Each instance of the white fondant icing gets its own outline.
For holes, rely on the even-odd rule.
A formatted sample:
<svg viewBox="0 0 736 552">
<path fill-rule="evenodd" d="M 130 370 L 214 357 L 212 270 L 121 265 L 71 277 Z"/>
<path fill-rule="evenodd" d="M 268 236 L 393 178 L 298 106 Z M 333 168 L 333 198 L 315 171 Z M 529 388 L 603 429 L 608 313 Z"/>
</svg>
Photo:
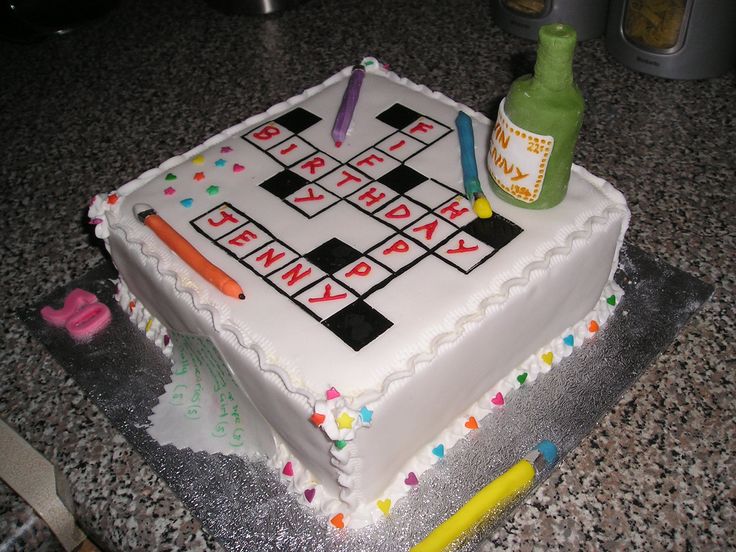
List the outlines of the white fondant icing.
<svg viewBox="0 0 736 552">
<path fill-rule="evenodd" d="M 611 279 L 629 216 L 622 194 L 580 167 L 573 167 L 567 198 L 552 210 L 532 211 L 504 204 L 488 193 L 496 213 L 523 230 L 503 247 L 485 242 L 465 226 L 476 218 L 464 196 L 454 117 L 468 108 L 383 70 L 375 61 L 368 67 L 350 135 L 337 149 L 329 133 L 350 67 L 316 87 L 230 129 L 121 187 L 114 196 L 98 195 L 89 207 L 97 235 L 105 240 L 124 281 L 120 304 L 135 296 L 134 321 L 160 342 L 163 324 L 173 330 L 206 336 L 212 339 L 247 396 L 272 427 L 282 446 L 272 461 L 278 470 L 289 459 L 299 466 L 289 481 L 301 493 L 320 484 L 311 504 L 330 514 L 343 512 L 359 524 L 374 519 L 376 499 L 401 496 L 407 471 L 419 473 L 438 458 L 430 449 L 440 442 L 448 449 L 454 442 L 458 417 L 489 391 L 505 394 L 518 385 L 517 376 L 526 371 L 530 382 L 551 366 L 539 356 L 551 351 L 554 363 L 572 350 L 560 340 L 570 331 L 578 345 L 591 318 L 602 323 L 609 310 L 599 312 L 601 291 Z M 133 216 L 132 205 L 148 203 L 201 253 L 244 287 L 246 301 L 226 297 L 171 252 Z M 310 308 L 309 299 L 344 294 L 364 311 L 374 309 L 390 325 L 359 346 L 361 327 L 346 342 L 323 320 L 335 314 L 333 305 Z M 449 241 L 420 245 L 403 226 L 379 218 L 400 200 L 417 209 L 416 225 L 435 216 Z M 357 253 L 330 275 L 305 257 L 334 237 Z M 345 273 L 365 259 L 379 267 L 378 285 L 352 287 Z M 490 132 L 489 119 L 471 112 L 476 136 L 476 162 L 483 168 Z M 319 120 L 295 133 L 274 120 L 296 108 L 305 109 Z M 420 116 L 394 127 L 377 117 L 397 102 Z M 276 160 L 291 143 L 315 149 L 293 164 Z M 359 174 L 362 188 L 347 195 L 338 185 L 342 169 Z M 393 159 L 385 150 L 403 135 L 416 151 Z M 374 197 L 386 192 L 374 205 L 359 204 L 356 198 L 370 189 Z M 374 412 L 370 429 L 365 428 L 358 411 L 365 405 Z M 354 420 L 350 428 L 338 428 L 336 420 L 344 412 Z M 321 429 L 308 420 L 315 410 L 326 417 Z M 327 401 L 325 391 L 334 386 L 342 395 Z M 410 168 L 395 182 L 390 177 L 402 165 Z M 481 187 L 489 191 L 487 173 L 480 171 Z M 254 239 L 246 230 L 264 240 L 253 250 Z M 316 208 L 321 194 L 327 198 L 322 209 Z M 180 202 L 184 197 L 193 200 L 187 209 Z M 297 167 L 284 179 L 285 166 Z M 219 188 L 214 195 L 205 191 L 213 184 Z M 371 293 L 358 302 L 354 294 Z"/>
</svg>

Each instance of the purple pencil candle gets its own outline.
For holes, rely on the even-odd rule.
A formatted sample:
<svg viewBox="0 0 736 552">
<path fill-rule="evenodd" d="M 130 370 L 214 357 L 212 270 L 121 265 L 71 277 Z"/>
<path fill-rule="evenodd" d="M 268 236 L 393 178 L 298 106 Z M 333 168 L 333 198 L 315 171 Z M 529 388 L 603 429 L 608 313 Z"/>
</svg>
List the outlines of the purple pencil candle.
<svg viewBox="0 0 736 552">
<path fill-rule="evenodd" d="M 340 147 L 345 139 L 353 117 L 354 112 L 360 93 L 365 74 L 365 67 L 358 63 L 353 69 L 341 102 L 331 133 L 333 139 L 336 147 Z"/>
</svg>

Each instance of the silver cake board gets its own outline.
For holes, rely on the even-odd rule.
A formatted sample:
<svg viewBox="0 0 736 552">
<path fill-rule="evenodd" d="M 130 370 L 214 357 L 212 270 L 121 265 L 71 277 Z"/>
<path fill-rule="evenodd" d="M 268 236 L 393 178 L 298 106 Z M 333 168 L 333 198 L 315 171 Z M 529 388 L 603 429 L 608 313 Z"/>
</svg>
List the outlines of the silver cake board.
<svg viewBox="0 0 736 552">
<path fill-rule="evenodd" d="M 395 504 L 387 518 L 371 526 L 356 530 L 336 530 L 321 516 L 301 504 L 280 481 L 278 475 L 263 462 L 160 445 L 147 434 L 148 417 L 170 379 L 170 362 L 129 320 L 113 299 L 115 271 L 109 262 L 100 265 L 79 281 L 73 282 L 18 314 L 28 327 L 146 461 L 157 472 L 210 533 L 228 550 L 319 550 L 330 551 L 367 550 L 407 550 L 458 509 L 478 491 L 530 451 L 540 441 L 547 438 L 557 445 L 561 457 L 574 448 L 594 427 L 713 292 L 713 287 L 644 253 L 640 248 L 624 243 L 616 278 L 626 294 L 605 327 L 548 373 L 510 394 L 503 408 L 491 411 L 480 423 L 480 428 L 459 441 L 438 463 L 420 477 L 421 483 Z M 91 291 L 112 308 L 113 322 L 89 344 L 74 344 L 64 331 L 43 323 L 38 310 L 44 305 L 59 306 L 68 292 L 77 287 Z M 517 506 L 518 501 L 488 522 L 477 532 L 466 538 L 461 548 L 471 550 Z M 555 466 L 537 475 L 535 486 L 542 482 Z"/>
</svg>

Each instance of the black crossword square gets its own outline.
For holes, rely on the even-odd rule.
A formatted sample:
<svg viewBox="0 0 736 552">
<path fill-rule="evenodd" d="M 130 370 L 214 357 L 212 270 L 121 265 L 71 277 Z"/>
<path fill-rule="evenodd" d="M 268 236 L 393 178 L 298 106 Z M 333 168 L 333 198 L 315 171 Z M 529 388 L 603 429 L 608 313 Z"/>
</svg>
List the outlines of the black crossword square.
<svg viewBox="0 0 736 552">
<path fill-rule="evenodd" d="M 403 129 L 421 116 L 419 113 L 396 102 L 395 104 L 378 115 L 376 118 L 385 123 L 397 129 Z"/>
<path fill-rule="evenodd" d="M 371 342 L 391 327 L 393 323 L 363 301 L 357 300 L 322 322 L 331 331 L 354 350 L 358 351 Z"/>
<path fill-rule="evenodd" d="M 301 176 L 289 170 L 285 170 L 270 178 L 260 184 L 260 186 L 281 199 L 284 199 L 304 186 L 308 181 Z"/>
<path fill-rule="evenodd" d="M 297 134 L 312 126 L 321 120 L 320 117 L 302 108 L 298 107 L 275 119 L 275 122 L 284 127 L 295 134 Z"/>
<path fill-rule="evenodd" d="M 428 178 L 410 167 L 402 164 L 380 177 L 378 181 L 400 194 L 404 194 Z"/>
<path fill-rule="evenodd" d="M 462 228 L 466 232 L 472 236 L 495 249 L 500 249 L 510 242 L 524 230 L 514 223 L 496 213 L 489 218 L 485 219 L 477 218 Z"/>
<path fill-rule="evenodd" d="M 333 274 L 340 269 L 355 261 L 362 256 L 362 253 L 337 238 L 333 238 L 304 255 L 307 260 L 328 274 Z"/>
</svg>

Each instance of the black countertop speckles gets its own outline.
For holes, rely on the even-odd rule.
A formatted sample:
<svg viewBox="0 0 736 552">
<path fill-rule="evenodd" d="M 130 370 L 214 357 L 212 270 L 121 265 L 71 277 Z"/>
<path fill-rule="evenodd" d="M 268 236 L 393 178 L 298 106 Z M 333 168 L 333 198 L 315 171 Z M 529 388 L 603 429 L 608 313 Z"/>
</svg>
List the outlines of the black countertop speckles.
<svg viewBox="0 0 736 552">
<path fill-rule="evenodd" d="M 400 74 L 493 116 L 500 97 L 533 60 L 534 45 L 503 33 L 492 24 L 488 1 L 435 2 L 423 0 L 311 0 L 293 10 L 271 17 L 227 17 L 196 1 L 146 3 L 128 0 L 101 22 L 34 45 L 0 44 L 0 138 L 3 148 L 0 176 L 2 194 L 0 288 L 3 335 L 0 389 L 0 415 L 70 478 L 81 526 L 104 545 L 114 549 L 219 548 L 180 503 L 19 322 L 14 312 L 91 269 L 103 254 L 85 221 L 86 202 L 95 193 L 112 189 L 228 127 L 314 85 L 366 55 L 378 56 Z M 736 546 L 734 488 L 735 349 L 734 340 L 735 210 L 736 74 L 705 81 L 671 81 L 635 73 L 610 58 L 601 39 L 580 44 L 575 59 L 576 79 L 585 96 L 587 111 L 575 161 L 613 182 L 626 196 L 633 213 L 628 240 L 654 255 L 716 286 L 713 298 L 579 448 L 566 457 L 550 478 L 484 547 L 501 548 L 721 549 Z"/>
</svg>

